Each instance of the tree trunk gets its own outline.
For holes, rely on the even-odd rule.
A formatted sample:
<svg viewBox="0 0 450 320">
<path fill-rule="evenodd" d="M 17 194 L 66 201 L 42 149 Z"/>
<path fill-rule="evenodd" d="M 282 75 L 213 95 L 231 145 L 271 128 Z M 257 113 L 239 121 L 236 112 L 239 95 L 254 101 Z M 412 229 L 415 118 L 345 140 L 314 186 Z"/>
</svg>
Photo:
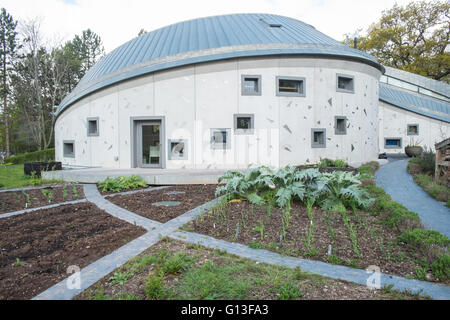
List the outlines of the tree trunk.
<svg viewBox="0 0 450 320">
<path fill-rule="evenodd" d="M 5 144 L 6 158 L 10 157 L 9 133 L 8 118 L 7 94 L 7 89 L 6 84 L 7 86 L 6 79 L 6 63 L 4 63 L 3 66 L 3 71 L 4 77 L 3 81 L 4 91 L 4 105 L 3 112 L 4 116 L 5 134 Z"/>
</svg>

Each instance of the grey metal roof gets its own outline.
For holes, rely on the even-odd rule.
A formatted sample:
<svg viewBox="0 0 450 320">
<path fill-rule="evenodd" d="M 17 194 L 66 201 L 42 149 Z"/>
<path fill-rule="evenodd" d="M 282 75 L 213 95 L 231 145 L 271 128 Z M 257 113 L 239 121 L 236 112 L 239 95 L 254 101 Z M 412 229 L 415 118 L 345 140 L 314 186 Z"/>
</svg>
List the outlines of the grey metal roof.
<svg viewBox="0 0 450 320">
<path fill-rule="evenodd" d="M 380 84 L 379 99 L 382 101 L 400 108 L 408 110 L 428 117 L 447 122 L 450 122 L 450 103 L 434 98 L 395 88 L 385 84 Z"/>
<path fill-rule="evenodd" d="M 408 82 L 412 84 L 417 85 L 429 90 L 433 91 L 446 97 L 450 99 L 450 85 L 445 82 L 436 80 L 429 78 L 416 74 L 398 69 L 390 67 L 385 67 L 385 75 Z"/>
<path fill-rule="evenodd" d="M 297 20 L 287 17 L 269 14 L 231 14 L 197 19 L 182 22 L 165 27 L 143 35 L 128 42 L 111 52 L 102 59 L 89 71 L 74 90 L 61 103 L 57 111 L 57 115 L 65 108 L 80 99 L 91 93 L 118 82 L 153 72 L 190 64 L 241 57 L 290 54 L 336 56 L 362 61 L 384 71 L 384 69 L 373 56 L 361 51 L 350 48 L 318 31 L 312 26 Z"/>
</svg>

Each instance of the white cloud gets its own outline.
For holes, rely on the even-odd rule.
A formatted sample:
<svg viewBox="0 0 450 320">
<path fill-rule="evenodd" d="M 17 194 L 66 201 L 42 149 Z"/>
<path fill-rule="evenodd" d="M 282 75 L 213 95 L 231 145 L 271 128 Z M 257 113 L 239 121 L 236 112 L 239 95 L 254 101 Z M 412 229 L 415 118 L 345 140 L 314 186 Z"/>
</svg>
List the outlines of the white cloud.
<svg viewBox="0 0 450 320">
<path fill-rule="evenodd" d="M 113 49 L 136 36 L 141 28 L 150 31 L 177 22 L 194 18 L 232 13 L 270 13 L 283 15 L 298 19 L 310 24 L 320 31 L 338 40 L 342 40 L 345 33 L 352 33 L 361 27 L 365 31 L 369 25 L 380 18 L 382 10 L 391 8 L 396 2 L 401 5 L 408 4 L 410 0 L 288 0 L 229 0 L 225 1 L 199 0 L 165 0 L 38 0 L 2 0 L 2 5 L 15 19 L 24 20 L 36 17 L 43 17 L 42 30 L 51 38 L 63 38 L 67 40 L 89 27 L 102 37 L 107 53 Z"/>
</svg>

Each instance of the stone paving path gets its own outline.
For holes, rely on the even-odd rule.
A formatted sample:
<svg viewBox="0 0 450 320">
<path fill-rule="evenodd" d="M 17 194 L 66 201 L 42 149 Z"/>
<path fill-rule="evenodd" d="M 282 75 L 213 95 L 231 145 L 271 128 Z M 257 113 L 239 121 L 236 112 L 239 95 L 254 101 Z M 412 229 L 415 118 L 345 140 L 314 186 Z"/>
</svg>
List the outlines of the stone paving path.
<svg viewBox="0 0 450 320">
<path fill-rule="evenodd" d="M 450 238 L 450 209 L 442 203 L 437 201 L 431 197 L 419 186 L 415 183 L 412 177 L 407 171 L 407 166 L 410 159 L 390 159 L 389 163 L 383 166 L 382 165 L 375 175 L 377 186 L 381 187 L 396 201 L 404 205 L 409 210 L 417 213 L 421 219 L 425 228 L 436 230 Z"/>
<path fill-rule="evenodd" d="M 57 284 L 35 297 L 34 300 L 69 300 L 79 294 L 111 272 L 167 236 L 173 239 L 195 244 L 214 249 L 219 249 L 235 255 L 268 264 L 284 266 L 292 268 L 299 267 L 303 270 L 331 278 L 343 280 L 363 285 L 367 285 L 367 280 L 372 274 L 360 269 L 355 269 L 343 266 L 334 265 L 322 262 L 284 256 L 263 249 L 253 249 L 241 244 L 228 242 L 189 232 L 178 232 L 179 228 L 203 213 L 220 200 L 216 199 L 197 208 L 164 224 L 144 218 L 110 203 L 98 191 L 95 185 L 84 185 L 84 191 L 86 198 L 110 214 L 121 219 L 147 228 L 147 233 L 86 267 L 80 271 L 81 286 L 77 289 L 68 289 L 67 284 L 70 279 L 66 279 Z M 412 292 L 420 292 L 436 299 L 450 299 L 450 286 L 409 279 L 380 273 L 381 286 L 392 285 L 395 290 L 408 290 Z"/>
<path fill-rule="evenodd" d="M 84 203 L 88 201 L 85 199 L 80 199 L 82 200 L 78 200 L 72 201 L 59 203 L 42 207 L 20 210 L 21 211 L 12 212 L 8 213 L 0 214 L 0 219 L 2 219 L 14 216 L 21 215 L 26 213 L 35 212 L 41 210 L 49 209 L 54 208 L 61 206 L 77 204 Z"/>
</svg>

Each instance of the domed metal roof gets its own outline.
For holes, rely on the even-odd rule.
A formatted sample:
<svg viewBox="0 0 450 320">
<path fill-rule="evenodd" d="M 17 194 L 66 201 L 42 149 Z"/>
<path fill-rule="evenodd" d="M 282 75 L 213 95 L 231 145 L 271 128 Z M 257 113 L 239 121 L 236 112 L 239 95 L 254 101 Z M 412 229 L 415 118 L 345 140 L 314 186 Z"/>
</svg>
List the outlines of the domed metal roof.
<svg viewBox="0 0 450 320">
<path fill-rule="evenodd" d="M 334 56 L 361 61 L 382 70 L 383 68 L 374 57 L 361 51 L 350 48 L 318 31 L 312 26 L 292 18 L 269 14 L 232 14 L 196 19 L 178 23 L 159 29 L 136 38 L 119 47 L 104 57 L 93 67 L 87 73 L 72 93 L 63 100 L 58 109 L 58 114 L 68 106 L 87 95 L 110 85 L 145 74 L 185 65 L 240 57 L 278 55 L 282 54 Z"/>
</svg>

